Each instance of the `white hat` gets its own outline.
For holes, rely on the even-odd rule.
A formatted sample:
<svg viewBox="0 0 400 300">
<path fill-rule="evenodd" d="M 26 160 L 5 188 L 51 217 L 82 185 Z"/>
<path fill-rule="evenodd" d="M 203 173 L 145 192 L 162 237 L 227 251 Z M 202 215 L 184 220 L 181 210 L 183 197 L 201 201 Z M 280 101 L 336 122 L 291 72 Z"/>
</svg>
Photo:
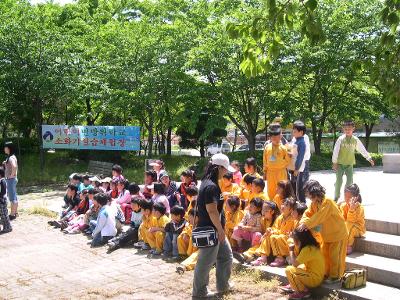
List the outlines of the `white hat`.
<svg viewBox="0 0 400 300">
<path fill-rule="evenodd" d="M 109 177 L 107 177 L 101 180 L 99 181 L 102 183 L 109 183 L 113 180 Z"/>
<path fill-rule="evenodd" d="M 230 172 L 235 172 L 236 170 L 231 166 L 230 165 L 229 159 L 225 154 L 219 153 L 212 156 L 211 159 L 212 164 L 215 165 L 221 166 L 228 170 Z"/>
<path fill-rule="evenodd" d="M 92 182 L 100 182 L 100 179 L 96 176 L 92 176 L 94 177 L 91 177 L 88 179 Z"/>
</svg>

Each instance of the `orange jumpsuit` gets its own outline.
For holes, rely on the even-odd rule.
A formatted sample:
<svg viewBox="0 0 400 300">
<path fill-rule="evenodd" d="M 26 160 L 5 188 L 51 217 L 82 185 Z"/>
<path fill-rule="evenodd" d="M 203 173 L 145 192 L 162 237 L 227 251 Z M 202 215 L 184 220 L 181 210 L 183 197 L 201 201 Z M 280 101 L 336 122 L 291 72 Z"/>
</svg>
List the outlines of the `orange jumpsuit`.
<svg viewBox="0 0 400 300">
<path fill-rule="evenodd" d="M 165 236 L 165 232 L 161 231 L 151 232 L 147 231 L 146 234 L 146 238 L 148 243 L 152 249 L 156 249 L 158 252 L 162 252 L 163 246 Z M 159 218 L 153 217 L 151 227 L 164 228 L 165 228 L 166 224 L 170 222 L 171 220 L 165 215 L 164 215 Z"/>
<path fill-rule="evenodd" d="M 285 146 L 281 144 L 276 146 L 271 143 L 266 146 L 264 150 L 263 159 L 264 168 L 264 172 L 266 175 L 267 181 L 268 195 L 270 199 L 274 199 L 277 189 L 277 185 L 280 180 L 287 180 L 287 167 L 289 164 L 291 159 Z"/>
<path fill-rule="evenodd" d="M 244 216 L 244 211 L 239 209 L 237 211 L 233 213 L 229 211 L 226 211 L 225 214 L 226 220 L 225 229 L 225 233 L 228 239 L 232 246 L 235 242 L 232 238 L 231 239 L 233 232 L 234 228 L 240 223 Z"/>
<path fill-rule="evenodd" d="M 306 210 L 300 222 L 305 224 L 309 229 L 313 229 L 321 234 L 323 244 L 321 249 L 325 259 L 325 274 L 331 278 L 337 279 L 342 277 L 344 273 L 346 264 L 345 263 L 348 233 L 345 221 L 337 205 L 333 200 L 325 198 L 320 202 L 312 202 L 311 206 Z"/>
<path fill-rule="evenodd" d="M 296 259 L 300 265 L 296 267 L 292 266 L 286 267 L 285 272 L 288 280 L 292 289 L 297 292 L 304 291 L 308 288 L 312 288 L 316 287 L 320 285 L 324 278 L 325 267 L 324 264 L 324 258 L 319 248 L 312 246 L 306 246 L 300 252 Z"/>
<path fill-rule="evenodd" d="M 350 205 L 346 203 L 341 203 L 340 209 L 346 222 L 346 224 L 348 231 L 348 241 L 347 246 L 353 246 L 355 237 L 362 237 L 366 232 L 364 212 L 364 207 L 360 204 L 356 205 L 355 209 L 350 209 Z"/>
<path fill-rule="evenodd" d="M 285 240 L 286 246 L 287 247 L 288 234 L 293 230 L 294 226 L 294 219 L 290 215 L 285 218 L 282 214 L 275 221 L 273 227 L 272 226 L 273 231 L 270 236 L 264 236 L 262 240 L 261 244 L 257 250 L 256 249 L 255 255 L 260 256 L 269 256 L 273 251 L 272 246 L 273 242 L 276 251 L 283 249 L 285 245 L 281 245 L 283 244 L 282 240 Z"/>
</svg>

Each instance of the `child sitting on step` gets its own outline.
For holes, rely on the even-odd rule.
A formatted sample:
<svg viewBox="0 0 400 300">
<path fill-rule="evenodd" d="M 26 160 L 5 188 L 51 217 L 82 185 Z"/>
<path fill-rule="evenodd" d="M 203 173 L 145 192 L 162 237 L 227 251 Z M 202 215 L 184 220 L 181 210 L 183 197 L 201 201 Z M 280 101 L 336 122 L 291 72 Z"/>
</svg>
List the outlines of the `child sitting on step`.
<svg viewBox="0 0 400 300">
<path fill-rule="evenodd" d="M 259 243 L 254 245 L 241 255 L 234 252 L 234 257 L 242 263 L 246 262 L 250 262 L 254 259 L 254 255 L 256 251 L 259 247 L 262 242 L 264 238 L 269 238 L 269 233 L 268 228 L 270 228 L 274 225 L 275 221 L 279 216 L 280 212 L 277 206 L 274 202 L 270 201 L 265 201 L 263 205 L 262 214 L 263 216 L 261 221 L 262 233 L 263 235 Z"/>
<path fill-rule="evenodd" d="M 239 197 L 235 196 L 230 196 L 227 201 L 225 208 L 225 217 L 226 221 L 225 226 L 225 233 L 230 243 L 232 248 L 236 247 L 235 242 L 236 241 L 232 239 L 232 235 L 235 227 L 240 223 L 244 216 L 244 211 L 240 209 L 240 201 Z"/>
<path fill-rule="evenodd" d="M 281 288 L 283 291 L 290 293 L 289 299 L 303 299 L 308 298 L 311 296 L 308 288 L 313 288 L 319 286 L 324 279 L 325 265 L 323 256 L 318 243 L 309 230 L 305 231 L 300 231 L 296 229 L 293 233 L 294 244 L 290 244 L 290 256 L 291 266 L 286 267 L 285 271 L 289 284 Z M 295 245 L 299 250 L 299 254 L 296 256 L 294 252 Z"/>
<path fill-rule="evenodd" d="M 277 192 L 274 198 L 273 197 L 273 202 L 275 202 L 279 210 L 280 210 L 284 200 L 288 198 L 295 198 L 294 190 L 293 189 L 292 185 L 289 180 L 282 180 L 278 182 L 277 187 Z"/>
<path fill-rule="evenodd" d="M 294 227 L 294 220 L 291 214 L 295 203 L 293 199 L 286 199 L 283 204 L 281 208 L 282 213 L 276 220 L 273 227 L 267 228 L 266 233 L 261 243 L 260 247 L 256 250 L 255 255 L 259 257 L 250 264 L 257 266 L 267 263 L 267 258 L 273 253 L 276 257 L 273 266 L 282 266 L 285 262 L 282 256 L 288 255 L 286 248 L 288 248 L 287 244 L 287 240 L 291 231 L 293 231 Z"/>
<path fill-rule="evenodd" d="M 289 249 L 288 240 L 291 233 L 295 228 L 295 220 L 292 215 L 294 209 L 296 204 L 295 200 L 293 198 L 289 198 L 284 201 L 281 208 L 282 214 L 277 220 L 280 229 L 276 231 L 270 236 L 272 252 L 273 256 L 275 256 L 275 260 L 270 265 L 273 267 L 280 267 L 284 266 L 286 262 L 285 257 L 289 255 Z"/>
<path fill-rule="evenodd" d="M 327 283 L 334 283 L 339 282 L 344 273 L 346 265 L 345 261 L 346 257 L 346 250 L 348 233 L 345 221 L 336 203 L 332 200 L 326 197 L 326 190 L 322 187 L 320 183 L 314 180 L 309 180 L 304 187 L 306 195 L 312 202 L 310 206 L 305 212 L 297 228 L 299 231 L 310 230 L 320 231 L 322 239 L 322 247 L 321 247 L 325 260 Z"/>
<path fill-rule="evenodd" d="M 263 200 L 259 198 L 255 198 L 250 201 L 249 209 L 246 213 L 242 220 L 239 224 L 234 230 L 232 235 L 232 239 L 237 241 L 238 245 L 238 251 L 243 253 L 243 240 L 250 241 L 252 245 L 258 244 L 262 236 L 261 231 L 261 220 L 262 216 L 261 213 L 263 204 Z"/>
<path fill-rule="evenodd" d="M 346 187 L 344 195 L 345 199 L 345 203 L 340 204 L 340 209 L 346 222 L 346 224 L 348 231 L 347 255 L 351 254 L 353 250 L 354 241 L 356 237 L 362 237 L 366 232 L 364 212 L 364 208 L 361 204 L 362 200 L 360 193 L 360 190 L 357 184 L 351 184 L 350 186 Z"/>
</svg>

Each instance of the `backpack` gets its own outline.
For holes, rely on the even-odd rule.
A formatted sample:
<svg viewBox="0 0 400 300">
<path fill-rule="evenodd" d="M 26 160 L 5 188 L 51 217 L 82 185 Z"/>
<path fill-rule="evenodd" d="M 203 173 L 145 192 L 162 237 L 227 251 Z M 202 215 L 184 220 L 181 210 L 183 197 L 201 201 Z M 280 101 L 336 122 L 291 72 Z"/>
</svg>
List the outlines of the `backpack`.
<svg viewBox="0 0 400 300">
<path fill-rule="evenodd" d="M 354 270 L 346 271 L 341 279 L 341 284 L 344 289 L 354 289 L 366 285 L 367 277 L 367 270 L 365 269 L 356 269 Z"/>
</svg>

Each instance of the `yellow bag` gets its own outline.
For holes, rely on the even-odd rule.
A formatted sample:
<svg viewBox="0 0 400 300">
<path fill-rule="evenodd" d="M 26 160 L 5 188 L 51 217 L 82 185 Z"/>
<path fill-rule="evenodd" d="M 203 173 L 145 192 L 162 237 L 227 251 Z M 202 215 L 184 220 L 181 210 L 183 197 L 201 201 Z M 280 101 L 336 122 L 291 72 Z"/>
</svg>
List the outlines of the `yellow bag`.
<svg viewBox="0 0 400 300">
<path fill-rule="evenodd" d="M 356 269 L 354 270 L 346 271 L 343 276 L 341 280 L 341 282 L 342 288 L 347 289 L 354 289 L 366 285 L 367 277 L 367 270 L 365 269 Z"/>
</svg>

